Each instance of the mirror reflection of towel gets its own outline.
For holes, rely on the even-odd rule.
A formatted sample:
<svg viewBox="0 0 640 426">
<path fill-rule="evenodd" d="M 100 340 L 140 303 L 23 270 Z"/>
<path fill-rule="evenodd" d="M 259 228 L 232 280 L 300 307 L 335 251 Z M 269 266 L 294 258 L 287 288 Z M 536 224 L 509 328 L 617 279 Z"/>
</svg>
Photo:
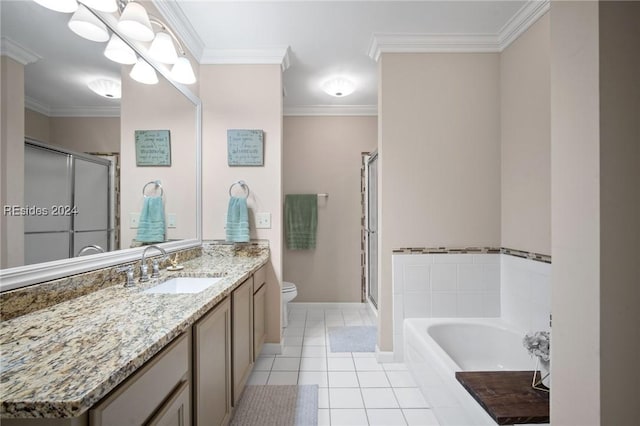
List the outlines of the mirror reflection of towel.
<svg viewBox="0 0 640 426">
<path fill-rule="evenodd" d="M 315 249 L 316 245 L 317 223 L 317 194 L 290 194 L 285 196 L 285 219 L 286 237 L 287 249 L 294 250 Z"/>
<path fill-rule="evenodd" d="M 136 239 L 137 241 L 142 242 L 156 243 L 165 241 L 165 215 L 163 201 L 161 196 L 144 197 L 142 210 L 140 215 Z"/>
<path fill-rule="evenodd" d="M 236 197 L 232 196 L 229 201 L 227 214 L 226 227 L 226 240 L 229 242 L 249 242 L 250 238 L 249 231 L 249 225 L 247 201 L 245 197 Z"/>
</svg>

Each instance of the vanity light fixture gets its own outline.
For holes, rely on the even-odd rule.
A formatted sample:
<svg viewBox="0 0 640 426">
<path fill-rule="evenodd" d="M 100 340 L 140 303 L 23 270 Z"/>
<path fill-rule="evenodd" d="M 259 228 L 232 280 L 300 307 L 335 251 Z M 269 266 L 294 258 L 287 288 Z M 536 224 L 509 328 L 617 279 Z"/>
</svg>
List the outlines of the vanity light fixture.
<svg viewBox="0 0 640 426">
<path fill-rule="evenodd" d="M 178 56 L 170 34 L 164 31 L 159 31 L 155 36 L 149 50 L 149 54 L 151 57 L 159 62 L 167 64 L 172 64 L 176 63 Z"/>
<path fill-rule="evenodd" d="M 116 34 L 112 34 L 111 38 L 104 51 L 104 55 L 109 59 L 115 62 L 126 65 L 131 65 L 137 63 L 137 57 L 133 49 L 120 39 Z"/>
<path fill-rule="evenodd" d="M 88 40 L 98 42 L 104 42 L 109 40 L 109 33 L 105 25 L 90 11 L 85 6 L 80 6 L 72 16 L 68 24 L 69 28 L 78 35 Z"/>
<path fill-rule="evenodd" d="M 118 11 L 118 6 L 116 0 L 80 0 L 84 5 L 91 8 L 102 12 L 111 13 Z"/>
<path fill-rule="evenodd" d="M 322 86 L 323 91 L 332 96 L 337 97 L 342 97 L 347 96 L 354 92 L 355 88 L 355 84 L 349 80 L 342 77 L 336 77 L 325 82 Z"/>
<path fill-rule="evenodd" d="M 141 83 L 149 85 L 157 84 L 159 81 L 156 72 L 152 66 L 147 63 L 143 58 L 139 58 L 129 74 L 132 79 Z"/>
<path fill-rule="evenodd" d="M 185 56 L 180 56 L 176 61 L 171 70 L 171 77 L 176 81 L 180 83 L 188 85 L 196 83 L 196 78 L 190 62 Z"/>
<path fill-rule="evenodd" d="M 54 11 L 66 13 L 71 13 L 75 12 L 78 8 L 78 4 L 76 0 L 33 0 L 38 4 L 44 7 Z"/>
<path fill-rule="evenodd" d="M 137 41 L 146 42 L 152 41 L 154 37 L 154 33 L 146 10 L 140 3 L 129 1 L 123 10 L 116 27 L 126 36 Z"/>
<path fill-rule="evenodd" d="M 121 99 L 121 85 L 120 81 L 112 79 L 106 78 L 101 78 L 89 82 L 88 87 L 95 93 L 106 98 L 113 99 Z"/>
</svg>

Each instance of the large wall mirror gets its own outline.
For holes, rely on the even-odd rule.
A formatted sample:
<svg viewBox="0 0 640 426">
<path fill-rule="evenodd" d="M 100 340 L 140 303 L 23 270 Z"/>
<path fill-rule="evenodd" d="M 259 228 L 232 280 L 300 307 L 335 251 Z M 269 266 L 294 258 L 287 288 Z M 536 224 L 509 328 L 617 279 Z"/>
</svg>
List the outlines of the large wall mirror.
<svg viewBox="0 0 640 426">
<path fill-rule="evenodd" d="M 67 26 L 71 15 L 50 10 L 30 1 L 1 1 L 1 30 L 4 56 L 7 45 L 25 51 L 30 58 L 24 66 L 24 141 L 23 176 L 14 176 L 17 187 L 24 187 L 23 208 L 37 208 L 40 213 L 28 211 L 17 224 L 22 228 L 20 233 L 2 232 L 14 256 L 3 256 L 0 287 L 2 291 L 136 259 L 146 244 L 158 244 L 170 251 L 196 246 L 201 243 L 201 102 L 188 87 L 171 80 L 167 69 L 149 59 L 145 46 L 132 41 L 130 47 L 153 66 L 159 78 L 156 84 L 143 84 L 130 78 L 131 65 L 121 65 L 106 58 L 104 52 L 107 43 L 89 41 L 74 34 Z M 112 15 L 98 13 L 111 33 L 117 31 Z M 157 222 L 159 213 L 164 219 L 162 233 Z M 3 168 L 12 162 L 2 161 Z"/>
</svg>

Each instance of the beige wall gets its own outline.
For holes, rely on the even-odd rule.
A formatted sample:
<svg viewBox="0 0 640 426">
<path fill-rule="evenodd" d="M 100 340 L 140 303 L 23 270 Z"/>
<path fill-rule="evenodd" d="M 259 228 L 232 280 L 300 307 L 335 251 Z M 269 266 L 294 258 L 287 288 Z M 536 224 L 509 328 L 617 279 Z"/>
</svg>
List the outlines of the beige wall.
<svg viewBox="0 0 640 426">
<path fill-rule="evenodd" d="M 549 15 L 548 12 L 500 54 L 501 190 L 501 245 L 505 247 L 551 255 L 551 222 L 550 105 L 550 89 L 549 60 L 550 40 Z"/>
<path fill-rule="evenodd" d="M 284 279 L 296 283 L 298 290 L 297 302 L 361 302 L 361 275 L 360 260 L 361 218 L 362 214 L 360 185 L 361 177 L 362 152 L 375 151 L 377 144 L 377 117 L 321 117 L 284 117 L 284 159 L 283 170 L 285 194 L 302 193 L 329 193 L 329 198 L 318 198 L 318 226 L 317 245 L 315 250 L 287 250 L 285 243 L 284 260 Z"/>
<path fill-rule="evenodd" d="M 380 350 L 392 350 L 392 304 L 391 255 L 394 248 L 410 246 L 500 246 L 500 153 L 499 56 L 495 54 L 383 54 L 380 60 L 379 127 L 380 206 L 379 210 L 380 266 Z"/>
<path fill-rule="evenodd" d="M 203 104 L 203 239 L 225 239 L 225 220 L 229 197 L 228 191 L 233 182 L 244 180 L 250 187 L 251 195 L 248 201 L 250 212 L 251 238 L 269 239 L 271 255 L 270 267 L 267 277 L 267 341 L 271 343 L 280 342 L 280 284 L 282 280 L 282 136 L 282 72 L 279 65 L 202 65 L 200 69 L 200 94 Z M 227 162 L 227 129 L 260 129 L 264 131 L 264 167 L 228 167 Z M 272 228 L 255 230 L 254 216 L 256 212 L 271 212 Z"/>
<path fill-rule="evenodd" d="M 637 386 L 640 381 L 640 371 L 637 364 L 640 347 L 640 284 L 640 265 L 638 251 L 640 240 L 640 83 L 640 2 L 601 2 L 599 7 L 600 75 L 600 233 L 600 339 L 601 425 L 630 425 L 638 422 L 638 401 Z"/>
<path fill-rule="evenodd" d="M 52 145 L 78 152 L 86 152 L 90 153 L 97 152 L 108 153 L 120 151 L 120 117 L 48 117 L 40 113 L 25 108 L 25 136 Z"/>
<path fill-rule="evenodd" d="M 167 229 L 167 239 L 196 238 L 196 121 L 195 106 L 164 79 L 157 85 L 146 85 L 136 82 L 128 76 L 129 67 L 124 67 L 122 80 L 121 121 L 121 216 L 122 220 L 121 233 L 121 248 L 129 248 L 138 231 L 129 227 L 129 213 L 140 213 L 142 205 L 142 188 L 150 181 L 161 180 L 164 191 L 166 214 L 175 213 L 177 220 L 177 227 Z M 170 130 L 171 146 L 171 167 L 136 167 L 134 130 Z"/>
<path fill-rule="evenodd" d="M 600 412 L 600 352 L 600 274 L 600 163 L 598 13 L 598 2 L 553 2 L 551 8 L 551 70 L 552 244 L 553 262 L 552 285 L 553 336 L 552 353 L 553 391 L 551 395 L 551 420 L 554 425 L 601 425 Z M 616 391 L 615 395 L 622 398 L 621 393 Z"/>
<path fill-rule="evenodd" d="M 24 206 L 24 65 L 17 62 L 5 56 L 0 56 L 0 206 Z M 24 261 L 24 218 L 17 216 L 5 216 L 3 211 L 0 215 L 0 269 L 22 265 Z"/>
</svg>

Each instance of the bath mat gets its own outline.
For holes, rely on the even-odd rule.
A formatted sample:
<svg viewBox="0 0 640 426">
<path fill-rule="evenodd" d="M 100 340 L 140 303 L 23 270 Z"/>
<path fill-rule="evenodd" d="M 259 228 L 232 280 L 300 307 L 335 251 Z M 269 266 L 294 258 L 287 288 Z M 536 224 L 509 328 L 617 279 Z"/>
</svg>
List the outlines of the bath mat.
<svg viewBox="0 0 640 426">
<path fill-rule="evenodd" d="M 318 385 L 247 385 L 231 420 L 231 426 L 264 426 L 268 425 L 307 426 L 318 426 Z"/>
<path fill-rule="evenodd" d="M 375 352 L 377 328 L 374 326 L 347 326 L 343 327 L 329 327 L 329 336 L 331 352 Z"/>
</svg>

